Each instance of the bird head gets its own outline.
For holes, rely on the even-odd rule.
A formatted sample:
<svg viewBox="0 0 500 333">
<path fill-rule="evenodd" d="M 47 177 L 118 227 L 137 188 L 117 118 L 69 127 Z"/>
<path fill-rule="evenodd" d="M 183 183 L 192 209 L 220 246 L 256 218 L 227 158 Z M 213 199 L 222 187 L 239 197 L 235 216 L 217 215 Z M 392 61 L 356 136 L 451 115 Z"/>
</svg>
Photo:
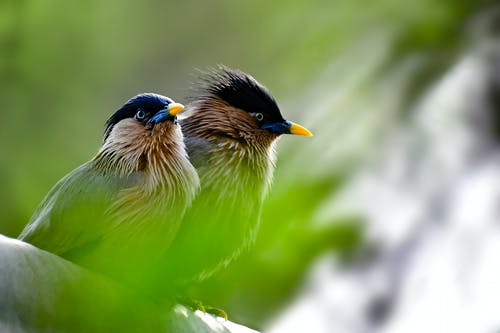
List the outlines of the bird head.
<svg viewBox="0 0 500 333">
<path fill-rule="evenodd" d="M 184 108 L 183 104 L 177 103 L 167 97 L 151 93 L 142 93 L 130 99 L 107 120 L 105 124 L 104 141 L 106 141 L 117 124 L 127 119 L 128 125 L 136 127 L 136 131 L 152 130 L 156 125 L 166 122 L 177 124 L 177 116 Z"/>
<path fill-rule="evenodd" d="M 106 121 L 105 125 L 103 145 L 94 159 L 98 168 L 121 174 L 127 174 L 150 167 L 161 165 L 160 161 L 167 160 L 174 163 L 178 156 L 185 154 L 181 129 L 177 122 L 177 115 L 183 110 L 184 106 L 167 97 L 151 93 L 145 93 L 136 96 L 129 100 Z"/>
<path fill-rule="evenodd" d="M 257 141 L 271 142 L 282 134 L 292 134 L 306 136 L 312 136 L 311 132 L 302 126 L 285 119 L 282 115 L 276 101 L 265 87 L 259 83 L 251 76 L 243 72 L 225 67 L 220 68 L 204 73 L 193 103 L 192 122 L 196 121 L 195 127 L 199 135 L 209 137 L 218 137 L 224 139 L 232 139 L 240 142 Z"/>
</svg>

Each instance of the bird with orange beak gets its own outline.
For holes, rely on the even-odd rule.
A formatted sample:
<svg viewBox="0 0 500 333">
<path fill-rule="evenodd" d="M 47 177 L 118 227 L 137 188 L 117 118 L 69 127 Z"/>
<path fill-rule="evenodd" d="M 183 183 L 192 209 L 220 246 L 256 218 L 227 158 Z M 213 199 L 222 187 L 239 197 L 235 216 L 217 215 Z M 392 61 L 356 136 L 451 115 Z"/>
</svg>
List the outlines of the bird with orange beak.
<svg viewBox="0 0 500 333">
<path fill-rule="evenodd" d="M 258 228 L 262 205 L 271 184 L 276 159 L 274 147 L 278 138 L 285 134 L 312 136 L 311 132 L 301 126 L 283 118 L 277 103 L 267 89 L 248 74 L 224 66 L 204 74 L 195 92 L 195 96 L 187 108 L 187 118 L 180 120 L 188 153 L 191 161 L 196 168 L 200 178 L 200 191 L 183 219 L 178 233 L 162 259 L 162 264 L 157 266 L 153 276 L 168 289 L 168 293 L 176 292 L 182 295 L 183 289 L 195 281 L 203 280 L 227 265 L 254 242 Z"/>
<path fill-rule="evenodd" d="M 122 281 L 136 283 L 140 281 L 143 273 L 156 263 L 175 235 L 183 215 L 195 196 L 199 183 L 197 172 L 188 159 L 177 115 L 185 107 L 165 96 L 150 93 L 138 95 L 129 100 L 108 119 L 105 125 L 104 142 L 96 156 L 64 177 L 55 185 L 42 202 L 19 238 L 40 248 L 58 255 L 94 271 L 104 273 Z"/>
</svg>

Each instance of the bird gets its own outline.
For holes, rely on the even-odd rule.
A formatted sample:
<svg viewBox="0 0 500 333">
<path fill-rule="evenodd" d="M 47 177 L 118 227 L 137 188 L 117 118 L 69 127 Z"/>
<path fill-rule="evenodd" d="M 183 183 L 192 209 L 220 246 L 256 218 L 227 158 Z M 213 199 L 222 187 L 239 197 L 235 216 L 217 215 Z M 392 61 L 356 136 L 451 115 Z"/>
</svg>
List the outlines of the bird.
<svg viewBox="0 0 500 333">
<path fill-rule="evenodd" d="M 142 93 L 130 99 L 105 121 L 103 143 L 97 154 L 89 161 L 80 166 L 61 179 L 47 194 L 18 238 L 39 248 L 58 255 L 90 270 L 105 274 L 126 283 L 141 284 L 142 274 L 159 259 L 174 237 L 185 212 L 193 200 L 199 187 L 199 179 L 195 169 L 189 160 L 177 116 L 184 108 L 182 104 L 174 102 L 171 98 L 152 93 Z"/>
<path fill-rule="evenodd" d="M 200 190 L 183 219 L 177 234 L 161 260 L 150 275 L 156 278 L 156 283 L 164 285 L 156 289 L 168 294 L 176 293 L 182 295 L 193 284 L 207 279 L 228 265 L 254 242 L 259 227 L 262 205 L 271 185 L 276 158 L 275 147 L 278 138 L 283 134 L 295 134 L 309 137 L 313 134 L 302 126 L 284 119 L 276 101 L 267 88 L 247 73 L 224 66 L 203 72 L 196 85 L 184 118 L 180 120 L 185 142 L 190 160 L 197 170 L 200 180 Z"/>
</svg>

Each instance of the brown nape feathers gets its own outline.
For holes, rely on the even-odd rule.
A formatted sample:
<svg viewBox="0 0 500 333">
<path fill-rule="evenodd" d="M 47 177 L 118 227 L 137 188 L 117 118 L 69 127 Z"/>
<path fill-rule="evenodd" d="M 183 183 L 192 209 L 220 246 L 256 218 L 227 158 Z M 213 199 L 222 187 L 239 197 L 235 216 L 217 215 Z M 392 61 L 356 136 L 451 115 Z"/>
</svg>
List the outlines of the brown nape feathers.
<svg viewBox="0 0 500 333">
<path fill-rule="evenodd" d="M 259 145 L 269 146 L 279 135 L 260 128 L 258 122 L 251 114 L 229 104 L 226 101 L 216 98 L 212 99 L 207 99 L 193 108 L 190 117 L 182 122 L 182 128 L 184 133 L 211 141 L 219 140 L 234 144 L 238 143 L 244 146 Z"/>
<path fill-rule="evenodd" d="M 185 172 L 186 166 L 188 162 L 182 133 L 179 125 L 166 121 L 158 124 L 151 128 L 142 125 L 132 118 L 122 120 L 116 124 L 94 159 L 96 168 L 105 173 L 109 173 L 121 176 L 127 176 L 140 172 L 144 177 L 144 182 L 137 190 L 146 194 L 152 194 L 158 191 L 162 191 L 171 193 L 170 197 L 177 199 L 181 198 L 192 199 L 195 193 L 189 185 L 195 177 L 191 172 Z"/>
<path fill-rule="evenodd" d="M 58 182 L 45 198 L 19 238 L 95 271 L 101 272 L 127 283 L 140 283 L 144 272 L 156 263 L 161 254 L 169 245 L 176 232 L 186 208 L 190 206 L 200 182 L 195 169 L 190 163 L 186 152 L 180 127 L 177 123 L 176 114 L 182 110 L 183 106 L 166 97 L 154 94 L 141 94 L 130 100 L 110 117 L 106 123 L 103 147 L 93 159 L 73 171 Z"/>
</svg>

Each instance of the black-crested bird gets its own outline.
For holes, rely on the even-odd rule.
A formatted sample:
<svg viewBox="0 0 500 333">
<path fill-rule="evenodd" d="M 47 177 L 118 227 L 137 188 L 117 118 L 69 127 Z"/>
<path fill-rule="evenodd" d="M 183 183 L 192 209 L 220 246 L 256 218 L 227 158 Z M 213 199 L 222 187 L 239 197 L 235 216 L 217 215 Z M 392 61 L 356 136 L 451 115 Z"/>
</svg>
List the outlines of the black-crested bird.
<svg viewBox="0 0 500 333">
<path fill-rule="evenodd" d="M 163 251 L 167 248 L 176 232 L 185 210 L 191 203 L 199 185 L 198 174 L 189 161 L 176 115 L 184 109 L 183 105 L 176 103 L 170 98 L 155 94 L 149 93 L 138 95 L 128 101 L 105 122 L 104 142 L 96 156 L 61 179 L 51 190 L 40 205 L 19 238 L 40 248 L 59 255 L 90 269 L 110 275 L 126 282 L 136 282 L 147 268 L 155 263 Z"/>
<path fill-rule="evenodd" d="M 159 284 L 163 283 L 166 293 L 178 292 L 182 294 L 183 288 L 198 280 L 202 280 L 230 262 L 235 258 L 254 241 L 258 228 L 262 204 L 272 180 L 275 160 L 274 143 L 281 134 L 291 134 L 313 136 L 308 130 L 301 126 L 284 119 L 276 102 L 267 89 L 246 73 L 224 67 L 205 73 L 192 101 L 187 107 L 186 118 L 180 121 L 190 159 L 200 175 L 200 191 L 184 218 L 176 237 L 152 276 L 157 278 Z"/>
</svg>

